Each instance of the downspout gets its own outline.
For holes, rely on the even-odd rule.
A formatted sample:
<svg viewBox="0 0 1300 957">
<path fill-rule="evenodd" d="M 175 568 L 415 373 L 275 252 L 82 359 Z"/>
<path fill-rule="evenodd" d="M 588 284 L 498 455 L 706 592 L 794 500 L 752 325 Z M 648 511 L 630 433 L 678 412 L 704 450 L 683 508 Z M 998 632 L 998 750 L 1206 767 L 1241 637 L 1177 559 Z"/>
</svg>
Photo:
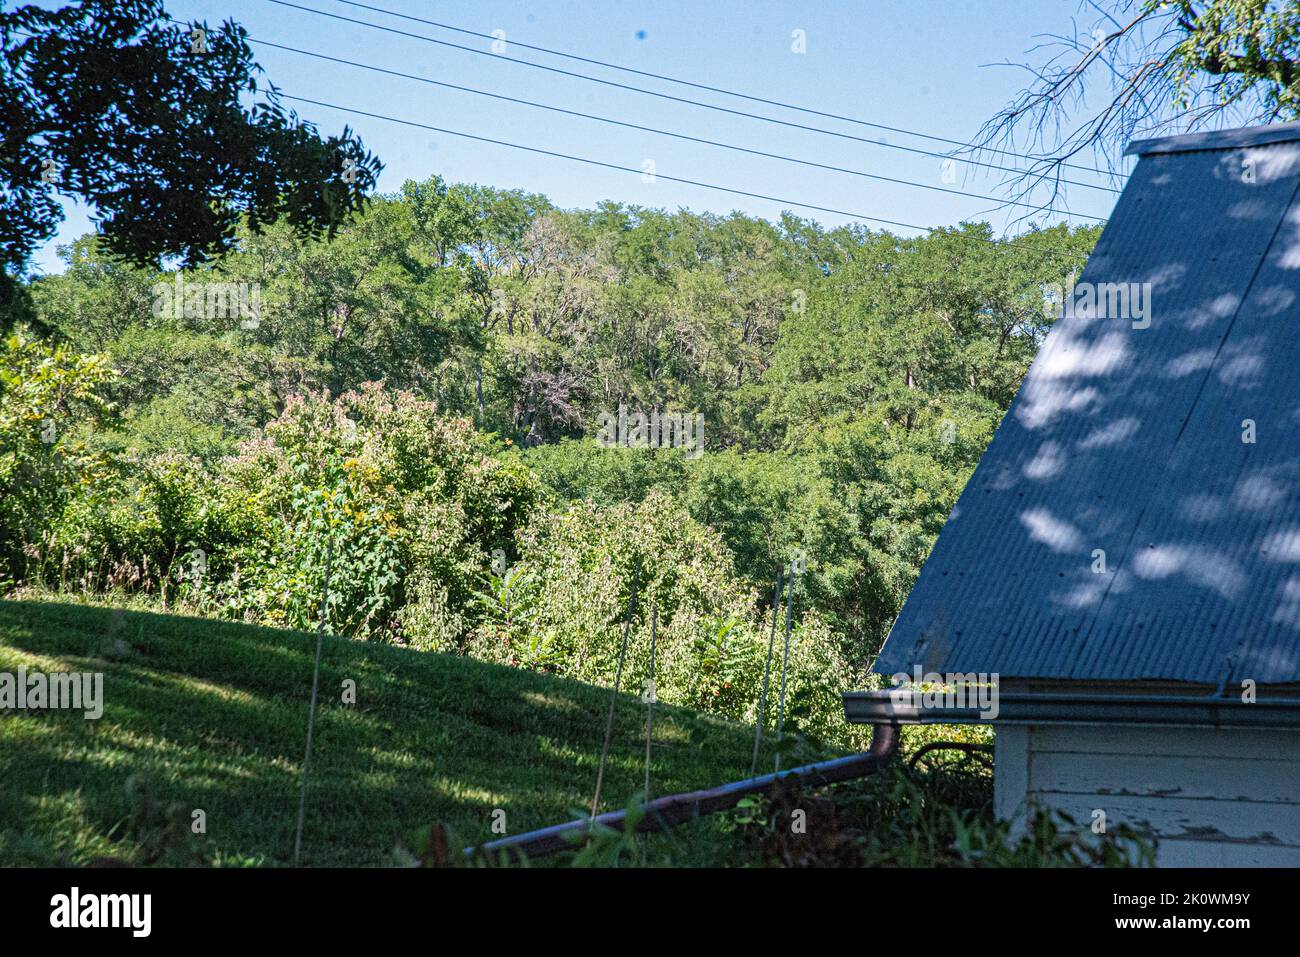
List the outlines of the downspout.
<svg viewBox="0 0 1300 957">
<path fill-rule="evenodd" d="M 636 826 L 637 832 L 653 832 L 736 806 L 746 796 L 770 792 L 778 782 L 797 781 L 802 787 L 811 788 L 868 776 L 880 770 L 897 752 L 899 728 L 891 724 L 874 724 L 870 748 L 863 753 L 733 782 L 709 789 L 664 796 L 641 806 L 642 816 Z M 517 851 L 534 858 L 577 847 L 593 821 L 580 819 L 492 841 L 478 847 L 465 848 L 467 858 L 481 851 L 494 858 L 504 851 Z M 597 816 L 593 823 L 623 831 L 627 810 L 617 810 Z"/>
</svg>

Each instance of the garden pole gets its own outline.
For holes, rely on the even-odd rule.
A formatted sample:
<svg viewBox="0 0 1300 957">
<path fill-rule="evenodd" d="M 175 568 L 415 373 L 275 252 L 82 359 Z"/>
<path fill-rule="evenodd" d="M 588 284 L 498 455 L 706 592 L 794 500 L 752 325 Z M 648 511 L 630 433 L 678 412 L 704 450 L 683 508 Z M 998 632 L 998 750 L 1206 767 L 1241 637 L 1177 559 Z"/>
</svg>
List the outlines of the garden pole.
<svg viewBox="0 0 1300 957">
<path fill-rule="evenodd" d="M 632 620 L 636 605 L 640 568 L 640 558 L 635 564 L 631 591 L 627 609 L 627 614 L 615 682 L 612 690 L 605 734 L 601 755 L 590 821 L 594 823 L 597 814 L 600 794 L 609 746 L 611 741 L 618 690 L 620 685 Z"/>
<path fill-rule="evenodd" d="M 650 648 L 650 674 L 647 698 L 647 721 L 645 767 L 645 776 L 643 802 L 649 802 L 650 796 L 651 739 L 653 724 L 653 708 L 656 698 L 655 675 L 655 657 L 657 626 L 657 601 L 652 607 L 651 641 Z"/>
<path fill-rule="evenodd" d="M 312 751 L 313 733 L 317 702 L 320 666 L 328 605 L 329 586 L 332 566 L 332 535 L 327 535 L 327 557 L 320 619 L 318 625 L 312 688 L 309 711 L 309 715 L 299 808 L 295 839 L 293 862 L 295 867 L 299 864 L 305 813 L 305 804 L 309 767 Z"/>
<path fill-rule="evenodd" d="M 657 630 L 657 600 L 652 606 L 651 640 L 650 647 L 650 672 L 648 692 L 646 697 L 647 709 L 645 773 L 642 803 L 647 804 L 650 800 L 651 749 L 653 722 L 653 708 L 656 697 L 655 674 L 655 657 Z M 645 866 L 648 843 L 648 838 L 642 842 L 641 864 Z"/>
<path fill-rule="evenodd" d="M 766 710 L 766 700 L 768 691 L 770 668 L 773 653 L 776 623 L 780 603 L 782 580 L 782 569 L 778 566 L 776 574 L 773 604 L 771 610 L 772 619 L 769 640 L 769 646 L 766 659 L 757 717 L 755 739 L 750 771 L 750 778 L 755 775 Z"/>
<path fill-rule="evenodd" d="M 796 566 L 792 563 L 790 567 L 790 573 L 788 581 L 788 588 L 782 668 L 777 731 L 776 736 L 779 748 L 782 735 L 787 676 L 787 668 L 790 642 L 793 596 L 797 578 Z M 775 761 L 775 770 L 779 772 L 781 761 L 779 749 Z"/>
</svg>

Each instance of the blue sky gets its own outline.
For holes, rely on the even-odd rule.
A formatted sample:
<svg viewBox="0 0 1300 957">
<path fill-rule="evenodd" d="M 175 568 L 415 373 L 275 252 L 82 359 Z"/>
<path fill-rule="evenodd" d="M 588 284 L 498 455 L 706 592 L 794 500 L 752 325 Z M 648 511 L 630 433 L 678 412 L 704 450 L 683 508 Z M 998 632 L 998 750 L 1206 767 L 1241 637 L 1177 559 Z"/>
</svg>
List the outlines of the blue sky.
<svg viewBox="0 0 1300 957">
<path fill-rule="evenodd" d="M 1020 62 L 1044 34 L 1091 29 L 1094 20 L 1070 0 L 868 0 L 816 3 L 665 0 L 658 2 L 488 2 L 469 5 L 429 0 L 364 0 L 368 4 L 487 33 L 505 31 L 505 54 L 680 96 L 892 143 L 944 152 L 943 144 L 770 107 L 535 53 L 510 43 L 524 42 L 878 123 L 966 141 L 1024 85 L 1026 73 L 995 63 Z M 936 226 L 983 218 L 1003 230 L 1018 214 L 986 202 L 766 159 L 571 117 L 326 62 L 254 43 L 253 49 L 267 76 L 286 93 L 486 137 L 592 158 L 639 170 L 651 159 L 658 173 L 908 223 Z M 254 38 L 511 96 L 733 144 L 937 186 L 944 185 L 942 160 L 760 122 L 624 91 L 330 19 L 261 0 L 168 0 L 168 11 L 181 20 L 239 20 Z M 385 164 L 379 191 L 395 191 L 405 179 L 444 178 L 544 193 L 562 207 L 589 207 L 605 199 L 649 206 L 775 217 L 785 208 L 834 226 L 852 218 L 609 170 L 312 106 L 289 104 L 328 133 L 350 124 Z M 329 0 L 292 0 L 304 6 L 490 51 L 491 41 L 452 33 Z M 69 202 L 64 227 L 34 258 L 39 271 L 59 270 L 55 248 L 91 228 L 86 210 Z M 1115 201 L 1113 193 L 1069 187 L 1069 212 L 1105 216 Z M 953 188 L 1000 196 L 998 175 L 959 164 Z M 792 51 L 794 30 L 805 32 L 806 53 Z M 1102 177 L 1072 171 L 1071 177 L 1103 183 Z"/>
</svg>

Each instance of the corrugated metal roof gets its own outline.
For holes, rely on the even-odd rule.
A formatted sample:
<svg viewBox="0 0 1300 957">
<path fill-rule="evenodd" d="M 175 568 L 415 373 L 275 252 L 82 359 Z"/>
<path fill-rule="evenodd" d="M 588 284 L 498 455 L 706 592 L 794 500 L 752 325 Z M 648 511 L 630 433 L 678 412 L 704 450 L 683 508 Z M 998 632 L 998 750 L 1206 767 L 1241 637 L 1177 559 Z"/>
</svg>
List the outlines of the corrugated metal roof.
<svg viewBox="0 0 1300 957">
<path fill-rule="evenodd" d="M 1198 150 L 1222 150 L 1272 144 L 1300 139 L 1300 122 L 1241 128 L 1212 132 L 1201 132 L 1151 139 L 1135 140 L 1129 143 L 1125 150 L 1125 155 L 1148 155 L 1154 153 L 1168 153 Z"/>
<path fill-rule="evenodd" d="M 1216 684 L 1222 681 L 1300 682 L 1300 202 L 1300 144 L 1294 131 L 1280 140 L 1224 149 L 1202 144 L 1185 151 L 1145 150 L 1078 284 L 1150 283 L 1149 323 L 1090 316 L 1086 308 L 1057 322 L 946 525 L 876 663 L 877 672 L 987 672 L 1009 677 L 1115 680 L 1164 679 Z M 1254 422 L 1255 442 L 1243 442 L 1245 419 Z M 1227 143 L 1245 142 L 1234 130 Z"/>
</svg>

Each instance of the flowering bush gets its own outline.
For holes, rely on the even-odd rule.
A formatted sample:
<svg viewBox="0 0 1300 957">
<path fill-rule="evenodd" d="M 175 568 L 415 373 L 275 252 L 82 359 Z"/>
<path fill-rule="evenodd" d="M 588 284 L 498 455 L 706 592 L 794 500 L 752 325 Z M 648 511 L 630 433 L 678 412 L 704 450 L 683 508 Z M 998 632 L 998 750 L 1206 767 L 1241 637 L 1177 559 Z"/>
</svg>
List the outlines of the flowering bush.
<svg viewBox="0 0 1300 957">
<path fill-rule="evenodd" d="M 287 627 L 314 628 L 322 619 L 331 631 L 356 637 L 386 636 L 427 648 L 459 649 L 473 624 L 478 590 L 495 549 L 513 550 L 514 534 L 533 512 L 537 486 L 525 468 L 492 459 L 487 438 L 475 432 L 468 420 L 439 416 L 434 405 L 374 384 L 332 400 L 320 395 L 291 397 L 281 415 L 232 455 L 209 466 L 188 455 L 122 456 L 115 471 L 77 489 L 28 548 L 47 583 L 64 587 L 140 591 L 187 604 L 196 611 Z"/>
<path fill-rule="evenodd" d="M 494 548 L 511 541 L 516 528 L 530 516 L 536 497 L 535 485 L 524 469 L 499 464 L 488 453 L 487 440 L 466 420 L 439 416 L 435 406 L 403 392 L 389 393 L 377 382 L 332 401 L 323 396 L 293 397 L 279 418 L 223 465 L 223 479 L 233 496 L 251 503 L 267 519 L 246 560 L 246 580 L 237 591 L 239 611 L 298 628 L 320 621 L 326 562 L 330 563 L 330 589 L 325 603 L 327 626 L 340 633 L 360 637 L 384 635 L 425 648 L 459 649 L 471 622 L 466 614 Z"/>
</svg>

